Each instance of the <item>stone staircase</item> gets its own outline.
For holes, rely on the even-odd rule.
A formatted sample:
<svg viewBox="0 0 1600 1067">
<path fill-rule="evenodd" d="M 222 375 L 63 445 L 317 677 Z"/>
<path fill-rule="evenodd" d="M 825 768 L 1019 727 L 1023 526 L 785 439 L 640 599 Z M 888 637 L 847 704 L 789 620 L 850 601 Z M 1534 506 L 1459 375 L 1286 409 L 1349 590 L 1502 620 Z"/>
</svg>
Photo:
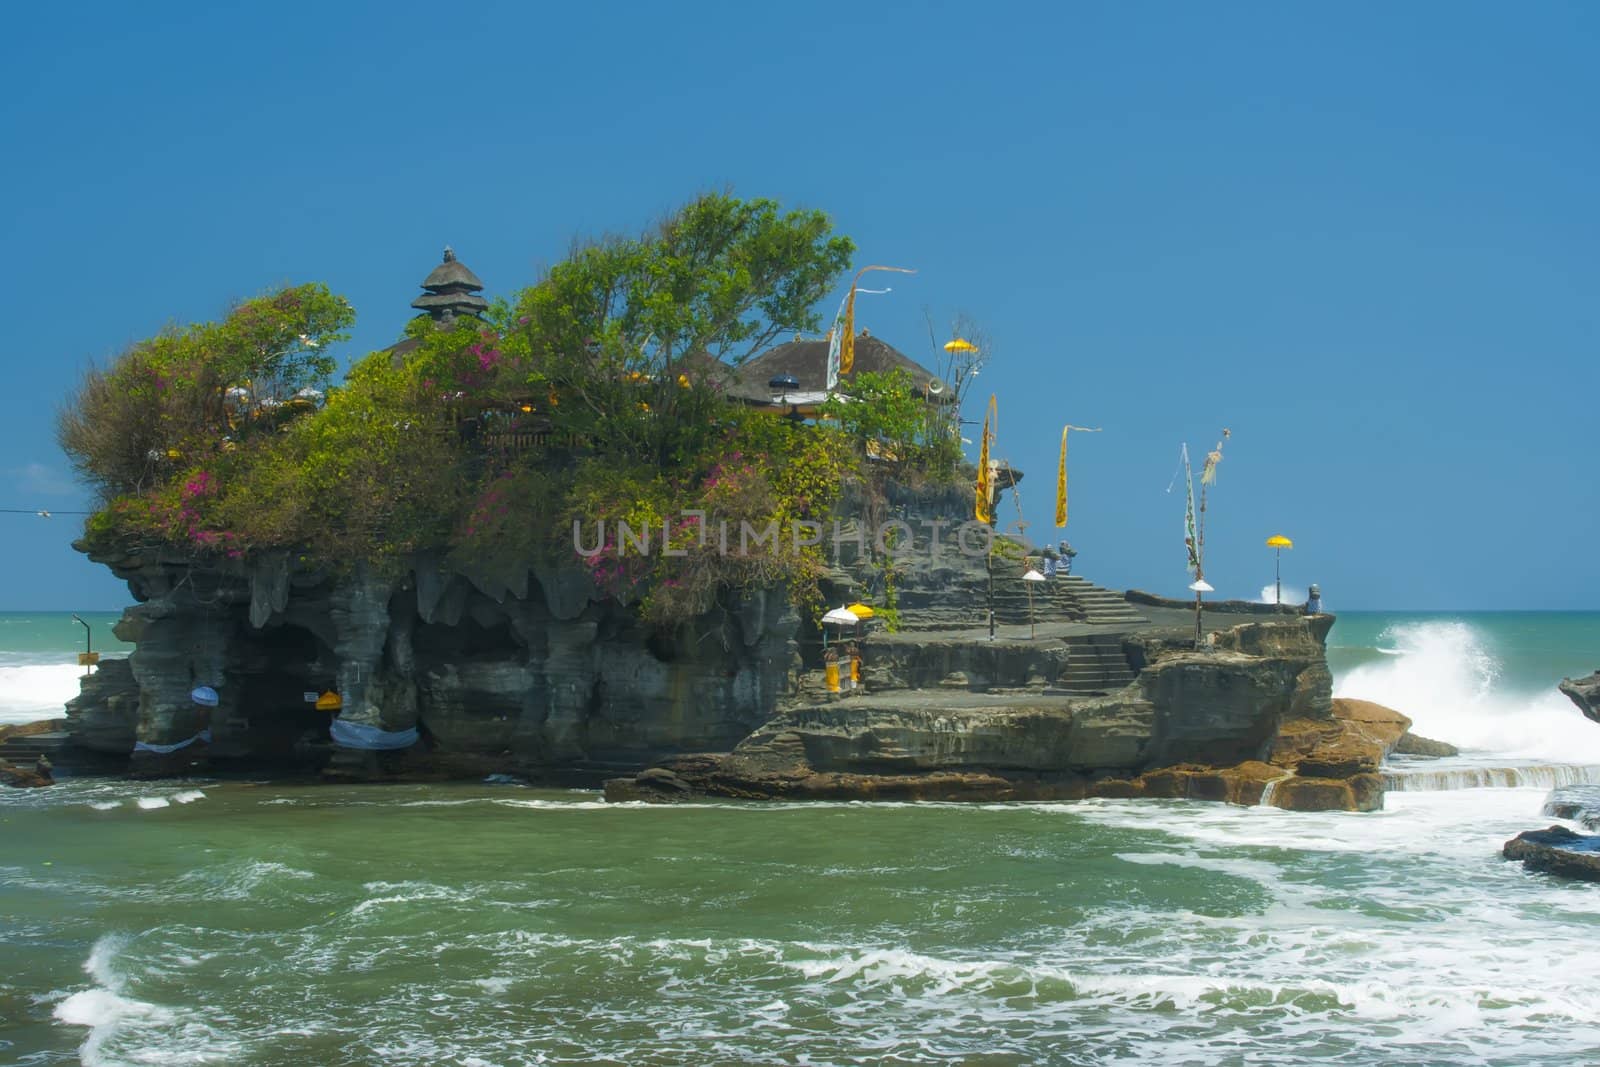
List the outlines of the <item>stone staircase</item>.
<svg viewBox="0 0 1600 1067">
<path fill-rule="evenodd" d="M 1055 622 L 1083 622 L 1100 625 L 1138 626 L 1149 622 L 1120 594 L 1098 586 L 1079 576 L 1060 576 L 1040 582 L 1023 583 L 1013 564 L 996 570 L 994 588 L 994 605 L 997 625 L 1026 626 L 1030 621 L 1030 593 L 1032 620 L 1040 624 Z M 951 575 L 948 584 L 939 590 L 909 590 L 901 594 L 900 611 L 903 629 L 921 631 L 974 629 L 986 626 L 987 583 L 981 572 Z"/>
<path fill-rule="evenodd" d="M 0 760 L 22 767 L 31 767 L 42 754 L 53 763 L 59 762 L 61 752 L 69 746 L 70 740 L 67 732 L 50 732 L 19 736 L 12 736 L 0 743 Z"/>
<path fill-rule="evenodd" d="M 1058 576 L 1045 584 L 1055 584 L 1081 609 L 1084 621 L 1095 624 L 1123 624 L 1134 625 L 1148 623 L 1148 619 L 1142 615 L 1120 594 L 1098 586 L 1077 575 Z"/>
<path fill-rule="evenodd" d="M 1076 696 L 1090 696 L 1103 695 L 1123 688 L 1134 680 L 1135 673 L 1128 664 L 1119 634 L 1097 634 L 1074 635 L 1065 639 L 1068 649 L 1067 667 L 1058 675 L 1056 684 L 1047 691 L 1053 694 Z"/>
</svg>

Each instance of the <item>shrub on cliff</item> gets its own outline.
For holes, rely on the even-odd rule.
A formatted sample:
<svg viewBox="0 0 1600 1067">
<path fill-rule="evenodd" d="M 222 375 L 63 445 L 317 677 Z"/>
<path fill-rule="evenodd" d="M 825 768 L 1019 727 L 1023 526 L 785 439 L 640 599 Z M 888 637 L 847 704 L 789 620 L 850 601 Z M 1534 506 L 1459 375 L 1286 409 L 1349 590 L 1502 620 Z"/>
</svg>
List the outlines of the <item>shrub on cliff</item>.
<svg viewBox="0 0 1600 1067">
<path fill-rule="evenodd" d="M 856 441 L 863 454 L 895 463 L 903 477 L 928 477 L 939 482 L 953 480 L 961 462 L 961 448 L 954 408 L 948 411 L 918 395 L 909 372 L 898 368 L 884 372 L 859 372 L 841 380 L 839 390 L 822 405 L 822 416 L 837 421 L 842 430 Z"/>
<path fill-rule="evenodd" d="M 58 413 L 58 441 L 76 470 L 107 502 L 122 494 L 136 494 L 178 481 L 195 466 L 279 425 L 299 390 L 325 387 L 334 367 L 326 347 L 344 338 L 355 316 L 349 305 L 320 284 L 291 287 L 240 303 L 220 322 L 168 328 L 155 337 L 132 346 L 107 367 L 89 369 L 75 397 Z"/>
</svg>

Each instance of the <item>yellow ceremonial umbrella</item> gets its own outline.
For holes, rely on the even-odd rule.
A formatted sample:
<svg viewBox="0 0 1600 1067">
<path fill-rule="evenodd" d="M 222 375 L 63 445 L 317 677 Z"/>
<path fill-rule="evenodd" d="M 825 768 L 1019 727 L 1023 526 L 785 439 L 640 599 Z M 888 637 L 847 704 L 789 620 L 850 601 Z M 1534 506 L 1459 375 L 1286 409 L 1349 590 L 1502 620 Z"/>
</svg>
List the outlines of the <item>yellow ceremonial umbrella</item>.
<svg viewBox="0 0 1600 1067">
<path fill-rule="evenodd" d="M 1276 588 L 1275 603 L 1281 605 L 1281 551 L 1285 548 L 1293 548 L 1293 540 L 1281 534 L 1270 537 L 1266 540 L 1266 546 L 1275 548 L 1275 584 Z"/>
<path fill-rule="evenodd" d="M 979 351 L 978 346 L 963 338 L 957 337 L 944 344 L 944 350 L 951 353 L 975 353 Z"/>
<path fill-rule="evenodd" d="M 851 613 L 861 620 L 869 619 L 875 617 L 875 612 L 873 608 L 862 603 L 856 603 L 848 606 L 845 610 Z"/>
</svg>

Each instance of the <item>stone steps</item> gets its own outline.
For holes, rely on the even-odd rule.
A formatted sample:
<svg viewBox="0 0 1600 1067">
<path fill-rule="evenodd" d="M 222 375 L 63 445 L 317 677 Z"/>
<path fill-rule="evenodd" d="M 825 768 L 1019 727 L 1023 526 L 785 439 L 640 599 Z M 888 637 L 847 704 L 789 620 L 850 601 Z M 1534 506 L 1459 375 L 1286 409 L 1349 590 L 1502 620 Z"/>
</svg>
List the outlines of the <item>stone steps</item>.
<svg viewBox="0 0 1600 1067">
<path fill-rule="evenodd" d="M 1053 580 L 1067 590 L 1083 613 L 1084 621 L 1096 624 L 1140 624 L 1149 622 L 1122 595 L 1095 585 L 1084 578 L 1074 575 L 1058 576 Z"/>
<path fill-rule="evenodd" d="M 11 738 L 0 744 L 0 760 L 20 765 L 33 763 L 42 755 L 54 761 L 60 752 L 69 746 L 70 740 L 68 733 L 44 733 Z"/>
<path fill-rule="evenodd" d="M 1136 675 L 1128 663 L 1119 636 L 1112 634 L 1087 634 L 1067 637 L 1068 665 L 1058 676 L 1050 691 L 1071 695 L 1103 695 L 1123 688 L 1135 680 Z"/>
</svg>

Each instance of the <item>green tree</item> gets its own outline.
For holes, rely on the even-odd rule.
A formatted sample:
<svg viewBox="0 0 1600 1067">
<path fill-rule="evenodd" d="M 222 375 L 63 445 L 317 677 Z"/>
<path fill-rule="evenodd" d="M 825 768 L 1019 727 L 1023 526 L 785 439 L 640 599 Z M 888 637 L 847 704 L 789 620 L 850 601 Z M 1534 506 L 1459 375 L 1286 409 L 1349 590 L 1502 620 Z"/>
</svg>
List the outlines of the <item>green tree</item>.
<svg viewBox="0 0 1600 1067">
<path fill-rule="evenodd" d="M 638 238 L 614 238 L 581 248 L 514 300 L 513 329 L 502 341 L 514 359 L 527 358 L 530 385 L 571 398 L 565 410 L 555 413 L 567 430 L 599 437 L 611 447 L 671 463 L 695 451 L 720 408 L 716 394 L 723 368 L 738 364 L 785 333 L 820 329 L 816 307 L 848 265 L 854 246 L 848 238 L 834 235 L 827 215 L 817 211 L 781 212 L 776 202 L 711 194 L 693 201 Z"/>
<path fill-rule="evenodd" d="M 153 488 L 264 429 L 277 428 L 298 389 L 326 387 L 335 364 L 328 348 L 346 337 L 355 315 L 347 302 L 317 283 L 277 291 L 236 305 L 222 321 L 170 328 L 129 348 L 107 367 L 89 369 L 77 393 L 58 414 L 57 439 L 78 473 L 106 499 Z"/>
</svg>

